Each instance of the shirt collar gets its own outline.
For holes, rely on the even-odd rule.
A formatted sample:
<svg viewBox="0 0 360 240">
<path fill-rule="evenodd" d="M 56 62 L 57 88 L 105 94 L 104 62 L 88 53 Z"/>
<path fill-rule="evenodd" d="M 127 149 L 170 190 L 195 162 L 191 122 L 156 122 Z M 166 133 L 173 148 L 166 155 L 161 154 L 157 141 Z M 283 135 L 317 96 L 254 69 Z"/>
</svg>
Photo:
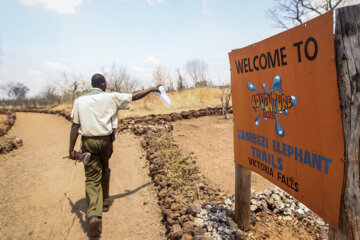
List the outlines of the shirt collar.
<svg viewBox="0 0 360 240">
<path fill-rule="evenodd" d="M 89 93 L 100 91 L 101 92 L 105 92 L 99 88 L 91 88 L 89 91 Z"/>
</svg>

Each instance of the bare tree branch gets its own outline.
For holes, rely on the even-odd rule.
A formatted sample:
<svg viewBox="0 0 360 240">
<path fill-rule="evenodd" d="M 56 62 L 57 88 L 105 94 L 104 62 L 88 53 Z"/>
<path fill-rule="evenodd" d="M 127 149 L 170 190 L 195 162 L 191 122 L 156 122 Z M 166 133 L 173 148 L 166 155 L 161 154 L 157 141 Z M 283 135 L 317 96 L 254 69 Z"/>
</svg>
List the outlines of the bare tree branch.
<svg viewBox="0 0 360 240">
<path fill-rule="evenodd" d="M 205 61 L 197 59 L 187 61 L 185 68 L 187 72 L 190 76 L 194 83 L 195 87 L 202 86 L 206 86 L 208 85 L 207 80 L 207 71 L 208 65 Z"/>
<path fill-rule="evenodd" d="M 103 67 L 102 68 L 102 72 L 107 82 L 107 86 L 108 90 L 116 92 L 129 92 L 129 93 L 134 91 L 138 84 L 138 83 L 135 79 L 131 77 L 127 70 L 126 66 L 122 65 L 116 65 L 114 62 L 113 64 L 109 70 L 108 70 Z"/>
<path fill-rule="evenodd" d="M 274 5 L 272 8 L 265 10 L 265 16 L 269 18 L 274 24 L 275 22 L 275 27 L 287 29 L 297 25 L 305 22 L 316 16 L 326 13 L 327 11 L 334 10 L 335 8 L 344 6 L 353 2 L 352 0 L 278 0 L 274 1 Z"/>
</svg>

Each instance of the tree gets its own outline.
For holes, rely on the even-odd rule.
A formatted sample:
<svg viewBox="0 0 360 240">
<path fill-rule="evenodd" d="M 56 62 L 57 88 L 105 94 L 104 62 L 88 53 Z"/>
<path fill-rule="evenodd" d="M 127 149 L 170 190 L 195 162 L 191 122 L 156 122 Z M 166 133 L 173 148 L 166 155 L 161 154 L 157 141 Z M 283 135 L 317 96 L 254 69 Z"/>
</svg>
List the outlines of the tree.
<svg viewBox="0 0 360 240">
<path fill-rule="evenodd" d="M 350 4 L 354 2 L 353 0 L 277 0 L 275 5 L 271 8 L 266 11 L 266 16 L 270 19 L 275 23 L 275 27 L 283 28 L 287 29 L 297 25 L 301 24 L 310 19 L 314 17 L 322 14 L 326 12 L 342 6 Z"/>
<path fill-rule="evenodd" d="M 67 99 L 67 101 L 71 101 L 72 104 L 77 96 L 78 97 L 81 93 L 82 93 L 90 89 L 90 81 L 86 82 L 82 76 L 80 75 L 76 76 L 76 75 L 69 76 L 68 74 L 64 73 L 63 75 L 63 79 L 59 81 L 56 82 L 60 89 L 62 97 L 63 100 Z"/>
<path fill-rule="evenodd" d="M 41 98 L 42 96 L 45 100 L 47 105 L 52 104 L 58 99 L 58 96 L 56 94 L 56 87 L 51 85 L 47 85 L 42 91 L 41 94 Z"/>
<path fill-rule="evenodd" d="M 174 86 L 173 81 L 168 72 L 161 64 L 153 71 L 153 81 L 156 86 L 162 85 L 166 90 L 167 91 L 172 91 L 174 90 Z"/>
<path fill-rule="evenodd" d="M 185 84 L 185 80 L 179 69 L 177 69 L 177 90 L 180 91 L 181 91 L 186 88 Z"/>
<path fill-rule="evenodd" d="M 153 78 L 154 84 L 158 86 L 160 85 L 165 86 L 166 78 L 166 71 L 161 65 L 157 65 L 159 66 L 153 71 Z"/>
<path fill-rule="evenodd" d="M 25 85 L 23 83 L 19 83 L 19 82 L 17 83 L 12 83 L 8 84 L 7 89 L 7 93 L 9 98 L 15 98 L 16 100 L 20 100 L 24 99 L 26 95 L 30 89 Z"/>
<path fill-rule="evenodd" d="M 201 87 L 206 86 L 208 85 L 207 78 L 207 71 L 208 65 L 205 61 L 197 59 L 187 61 L 185 68 L 187 72 L 190 76 L 193 81 L 195 87 Z"/>
<path fill-rule="evenodd" d="M 126 66 L 120 65 L 117 66 L 114 62 L 112 66 L 109 70 L 106 70 L 103 66 L 102 68 L 102 72 L 107 82 L 107 87 L 110 91 L 119 92 L 130 92 L 130 93 L 134 91 L 138 85 L 138 83 L 135 79 L 131 77 L 127 70 Z"/>
<path fill-rule="evenodd" d="M 226 120 L 227 119 L 228 119 L 229 104 L 231 97 L 231 89 L 227 87 L 224 86 L 222 89 L 221 101 L 222 107 L 222 112 Z"/>
</svg>

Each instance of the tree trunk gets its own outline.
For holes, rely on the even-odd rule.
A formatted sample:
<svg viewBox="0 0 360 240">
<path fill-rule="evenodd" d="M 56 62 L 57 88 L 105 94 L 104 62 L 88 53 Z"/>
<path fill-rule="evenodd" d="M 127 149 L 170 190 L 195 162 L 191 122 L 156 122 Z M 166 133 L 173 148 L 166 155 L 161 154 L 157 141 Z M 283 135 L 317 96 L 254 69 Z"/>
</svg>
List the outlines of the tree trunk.
<svg viewBox="0 0 360 240">
<path fill-rule="evenodd" d="M 359 18 L 360 14 L 360 5 L 356 5 L 337 9 L 336 11 L 335 34 L 335 49 L 337 73 L 341 110 L 343 128 L 345 143 L 345 155 L 343 191 L 341 202 L 339 229 L 330 228 L 329 235 L 329 239 L 341 239 L 356 240 L 360 239 L 360 187 L 359 161 L 360 111 L 360 38 L 359 36 L 360 24 Z"/>
</svg>

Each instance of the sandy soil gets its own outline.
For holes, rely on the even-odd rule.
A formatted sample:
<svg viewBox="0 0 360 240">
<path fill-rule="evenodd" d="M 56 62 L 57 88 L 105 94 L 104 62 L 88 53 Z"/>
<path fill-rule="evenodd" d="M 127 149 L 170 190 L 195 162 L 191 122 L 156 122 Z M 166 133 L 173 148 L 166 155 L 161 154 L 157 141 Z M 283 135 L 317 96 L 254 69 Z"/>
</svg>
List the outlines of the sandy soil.
<svg viewBox="0 0 360 240">
<path fill-rule="evenodd" d="M 23 138 L 24 146 L 20 149 L 0 157 L 1 166 L 0 171 L 0 220 L 1 239 L 89 239 L 87 235 L 87 225 L 85 217 L 86 205 L 84 190 L 84 172 L 82 164 L 75 165 L 72 161 L 62 158 L 67 154 L 69 135 L 70 123 L 58 116 L 32 113 L 17 113 L 17 119 L 15 125 L 8 134 Z M 144 154 L 139 145 L 139 139 L 129 135 L 120 135 L 114 145 L 114 153 L 110 163 L 112 171 L 110 193 L 113 204 L 108 213 L 103 214 L 103 230 L 102 239 L 164 239 L 164 228 L 161 222 L 161 215 L 157 204 L 156 195 L 145 167 L 145 160 L 140 158 Z M 64 197 L 67 192 L 69 198 Z"/>
<path fill-rule="evenodd" d="M 235 182 L 233 145 L 233 126 L 232 115 L 230 115 L 230 119 L 225 120 L 223 116 L 211 116 L 194 119 L 178 121 L 173 123 L 174 129 L 173 133 L 175 142 L 187 153 L 193 153 L 197 158 L 197 165 L 211 183 L 232 194 L 234 194 Z M 252 173 L 252 189 L 258 191 L 262 191 L 267 188 L 271 188 L 275 186 L 266 179 L 256 173 Z"/>
</svg>

